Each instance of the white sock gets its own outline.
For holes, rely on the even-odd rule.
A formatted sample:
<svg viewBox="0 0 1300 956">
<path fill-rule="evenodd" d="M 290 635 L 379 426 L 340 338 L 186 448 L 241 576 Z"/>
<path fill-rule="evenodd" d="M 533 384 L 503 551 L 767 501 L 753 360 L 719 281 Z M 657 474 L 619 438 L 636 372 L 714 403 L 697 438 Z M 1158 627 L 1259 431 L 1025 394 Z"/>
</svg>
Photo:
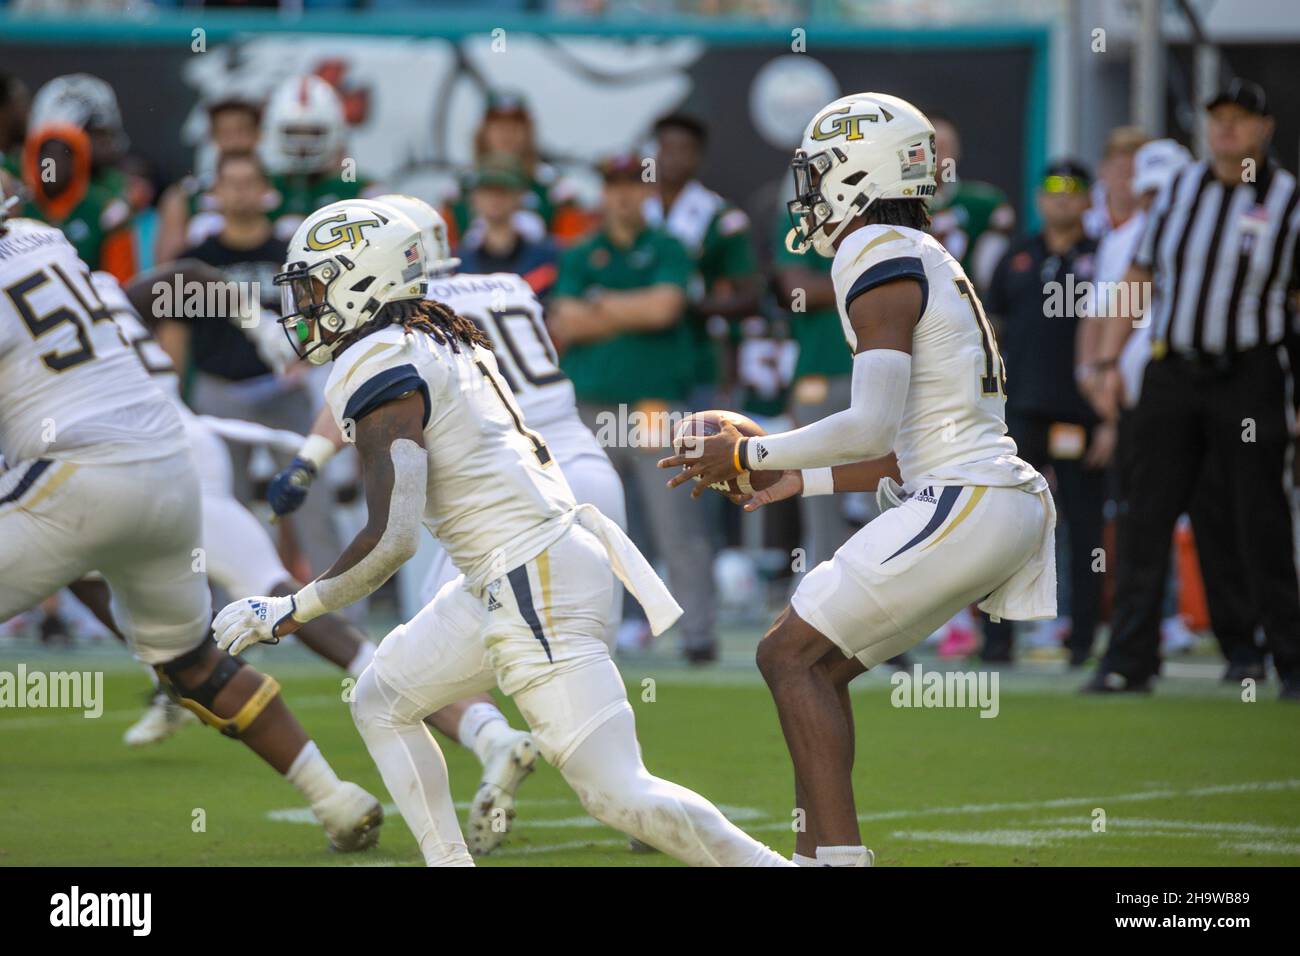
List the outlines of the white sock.
<svg viewBox="0 0 1300 956">
<path fill-rule="evenodd" d="M 795 865 L 803 867 L 815 867 L 823 865 L 815 858 L 803 855 L 796 852 L 792 854 L 791 860 Z"/>
<path fill-rule="evenodd" d="M 313 805 L 328 797 L 341 782 L 319 750 L 315 742 L 309 739 L 295 759 L 285 776 L 303 795 L 309 803 Z"/>
<path fill-rule="evenodd" d="M 363 641 L 353 659 L 347 666 L 347 673 L 353 678 L 359 677 L 374 657 L 376 646 L 368 641 Z"/>
<path fill-rule="evenodd" d="M 458 726 L 457 735 L 460 743 L 474 752 L 480 763 L 484 763 L 489 752 L 501 737 L 511 730 L 505 717 L 495 704 L 487 702 L 478 702 L 470 706 L 462 716 Z"/>
<path fill-rule="evenodd" d="M 816 851 L 816 860 L 819 865 L 824 866 L 844 867 L 853 866 L 866 866 L 867 852 L 865 846 L 858 845 L 856 846 L 844 846 L 818 847 Z"/>
</svg>

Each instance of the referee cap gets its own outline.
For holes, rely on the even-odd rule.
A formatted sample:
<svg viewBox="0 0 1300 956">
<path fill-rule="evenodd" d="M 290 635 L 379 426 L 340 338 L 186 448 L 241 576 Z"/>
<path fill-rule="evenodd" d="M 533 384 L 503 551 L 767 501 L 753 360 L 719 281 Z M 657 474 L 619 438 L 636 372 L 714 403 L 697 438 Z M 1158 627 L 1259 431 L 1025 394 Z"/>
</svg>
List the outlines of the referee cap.
<svg viewBox="0 0 1300 956">
<path fill-rule="evenodd" d="M 1212 110 L 1218 106 L 1226 104 L 1234 104 L 1254 114 L 1266 117 L 1271 115 L 1264 88 L 1253 81 L 1235 78 L 1219 91 L 1206 105 L 1206 110 Z"/>
</svg>

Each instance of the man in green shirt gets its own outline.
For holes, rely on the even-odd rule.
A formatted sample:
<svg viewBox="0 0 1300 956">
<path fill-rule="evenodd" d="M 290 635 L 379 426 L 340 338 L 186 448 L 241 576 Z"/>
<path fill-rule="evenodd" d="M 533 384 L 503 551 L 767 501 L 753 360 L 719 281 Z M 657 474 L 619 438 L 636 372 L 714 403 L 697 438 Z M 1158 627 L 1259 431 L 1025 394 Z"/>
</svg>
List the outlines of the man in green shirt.
<svg viewBox="0 0 1300 956">
<path fill-rule="evenodd" d="M 987 288 L 995 268 L 1008 247 L 1015 227 L 1015 212 L 1003 192 L 992 184 L 958 178 L 961 144 L 955 125 L 947 118 L 930 114 L 935 130 L 935 148 L 938 173 L 937 193 L 930 202 L 932 221 L 931 232 L 962 265 L 981 293 Z"/>
<path fill-rule="evenodd" d="M 669 114 L 655 122 L 655 187 L 644 206 L 647 223 L 664 229 L 682 244 L 694 260 L 696 275 L 689 290 L 691 303 L 687 318 L 695 345 L 695 404 L 704 407 L 718 404 L 718 385 L 731 386 L 733 375 L 727 371 L 734 367 L 729 350 L 732 324 L 758 313 L 760 280 L 747 214 L 704 185 L 697 178 L 707 144 L 707 129 L 701 121 L 684 114 Z"/>
<path fill-rule="evenodd" d="M 562 259 L 549 311 L 549 327 L 557 348 L 562 351 L 561 366 L 574 385 L 580 415 L 602 443 L 623 480 L 639 497 L 641 526 L 668 567 L 670 587 L 685 612 L 680 624 L 686 658 L 698 664 L 716 659 L 712 586 L 712 547 L 705 525 L 682 517 L 679 504 L 656 463 L 671 442 L 672 425 L 683 415 L 695 368 L 690 330 L 684 322 L 692 263 L 686 249 L 669 234 L 646 225 L 642 208 L 649 191 L 638 157 L 618 155 L 601 165 L 605 182 L 601 225 L 593 235 L 569 249 Z M 639 531 L 630 507 L 634 536 Z"/>
<path fill-rule="evenodd" d="M 796 428 L 806 425 L 850 407 L 852 354 L 847 346 L 835 302 L 835 294 L 831 277 L 832 260 L 816 254 L 803 255 L 789 251 L 784 240 L 792 224 L 783 206 L 776 220 L 773 241 L 773 268 L 778 302 L 788 313 L 792 335 L 799 347 L 790 396 L 789 411 Z M 805 571 L 829 559 L 857 528 L 844 516 L 842 494 L 798 498 L 805 556 Z"/>
</svg>

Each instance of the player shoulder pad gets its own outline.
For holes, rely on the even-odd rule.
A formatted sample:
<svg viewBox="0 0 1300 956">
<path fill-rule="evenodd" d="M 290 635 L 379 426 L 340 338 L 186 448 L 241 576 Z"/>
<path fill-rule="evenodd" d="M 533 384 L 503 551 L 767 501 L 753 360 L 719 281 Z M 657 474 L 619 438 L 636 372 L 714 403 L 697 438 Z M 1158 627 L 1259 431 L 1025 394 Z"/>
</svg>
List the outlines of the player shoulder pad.
<svg viewBox="0 0 1300 956">
<path fill-rule="evenodd" d="M 353 426 L 380 406 L 410 392 L 419 392 L 424 398 L 424 425 L 429 421 L 431 406 L 428 383 L 421 370 L 425 363 L 401 326 L 393 326 L 368 335 L 348 347 L 334 363 L 325 391 L 332 413 L 345 436 L 349 436 L 349 422 Z"/>
<path fill-rule="evenodd" d="M 921 283 L 924 296 L 928 296 L 928 285 L 923 258 L 923 235 L 905 227 L 874 224 L 855 231 L 839 247 L 832 266 L 832 277 L 838 299 L 846 314 L 854 299 L 873 288 L 900 278 L 913 278 Z"/>
</svg>

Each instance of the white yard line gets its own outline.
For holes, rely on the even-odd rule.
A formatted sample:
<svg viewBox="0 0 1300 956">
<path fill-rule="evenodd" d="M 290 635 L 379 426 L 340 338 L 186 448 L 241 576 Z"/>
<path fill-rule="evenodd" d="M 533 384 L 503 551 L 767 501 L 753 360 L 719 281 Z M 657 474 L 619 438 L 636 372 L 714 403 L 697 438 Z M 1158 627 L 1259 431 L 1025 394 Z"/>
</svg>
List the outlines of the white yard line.
<svg viewBox="0 0 1300 956">
<path fill-rule="evenodd" d="M 929 816 L 958 815 L 1061 808 L 1074 806 L 1101 807 L 1116 803 L 1149 801 L 1175 798 L 1215 796 L 1238 793 L 1280 791 L 1300 788 L 1300 780 L 1287 780 L 1218 785 L 1184 790 L 1164 789 L 1105 796 L 1071 797 L 1037 801 L 1006 802 L 909 809 L 860 814 L 858 818 L 860 822 L 873 822 Z M 748 827 L 754 831 L 775 831 L 790 827 L 790 821 L 777 821 Z"/>
</svg>

